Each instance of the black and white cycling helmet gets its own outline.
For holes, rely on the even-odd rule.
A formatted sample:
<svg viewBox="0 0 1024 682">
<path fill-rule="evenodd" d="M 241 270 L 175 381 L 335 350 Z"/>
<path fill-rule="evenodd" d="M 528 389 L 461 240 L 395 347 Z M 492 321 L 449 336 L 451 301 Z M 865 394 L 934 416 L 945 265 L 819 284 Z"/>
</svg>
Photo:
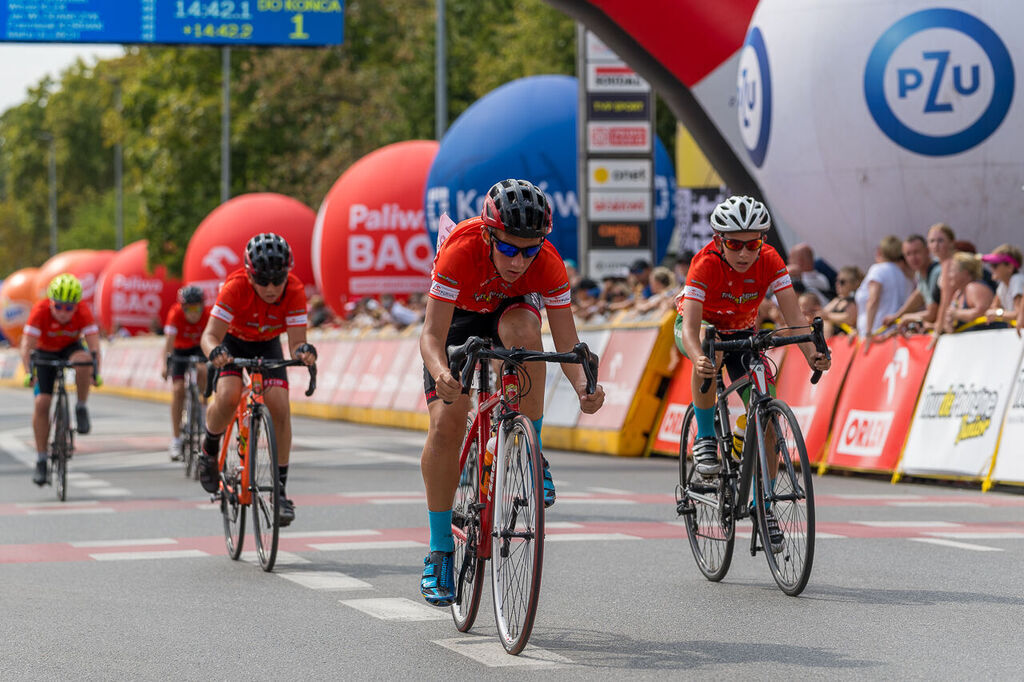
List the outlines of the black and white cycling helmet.
<svg viewBox="0 0 1024 682">
<path fill-rule="evenodd" d="M 486 196 L 481 216 L 483 222 L 488 228 L 500 230 L 512 236 L 530 239 L 547 236 L 552 230 L 552 210 L 544 192 L 528 181 L 517 179 L 507 179 L 493 185 Z"/>
<path fill-rule="evenodd" d="M 204 297 L 202 289 L 195 285 L 187 285 L 178 290 L 178 301 L 183 305 L 192 305 L 204 303 Z"/>
<path fill-rule="evenodd" d="M 716 232 L 722 233 L 751 231 L 756 232 L 767 232 L 771 226 L 771 219 L 767 209 L 764 204 L 748 196 L 733 196 L 720 203 L 713 211 L 710 218 L 711 225 Z"/>
<path fill-rule="evenodd" d="M 291 250 L 285 239 L 276 233 L 262 233 L 256 235 L 249 240 L 246 246 L 245 261 L 245 268 L 258 284 L 266 286 L 267 282 L 281 284 L 294 264 Z"/>
</svg>

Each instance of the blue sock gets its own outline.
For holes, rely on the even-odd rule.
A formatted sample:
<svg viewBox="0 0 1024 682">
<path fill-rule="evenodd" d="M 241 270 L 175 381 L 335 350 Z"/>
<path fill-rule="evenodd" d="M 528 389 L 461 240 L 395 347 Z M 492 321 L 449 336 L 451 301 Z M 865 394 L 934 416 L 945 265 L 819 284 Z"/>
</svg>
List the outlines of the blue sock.
<svg viewBox="0 0 1024 682">
<path fill-rule="evenodd" d="M 429 547 L 431 552 L 438 551 L 450 552 L 454 551 L 454 542 L 451 529 L 452 519 L 452 509 L 438 512 L 428 510 L 430 537 Z"/>
<path fill-rule="evenodd" d="M 710 437 L 714 437 L 714 407 L 704 408 L 699 408 L 694 403 L 694 408 L 697 424 L 697 431 L 696 438 Z"/>
<path fill-rule="evenodd" d="M 541 432 L 543 421 L 543 416 L 535 420 L 531 420 L 536 432 L 539 447 L 543 451 L 541 436 Z"/>
</svg>

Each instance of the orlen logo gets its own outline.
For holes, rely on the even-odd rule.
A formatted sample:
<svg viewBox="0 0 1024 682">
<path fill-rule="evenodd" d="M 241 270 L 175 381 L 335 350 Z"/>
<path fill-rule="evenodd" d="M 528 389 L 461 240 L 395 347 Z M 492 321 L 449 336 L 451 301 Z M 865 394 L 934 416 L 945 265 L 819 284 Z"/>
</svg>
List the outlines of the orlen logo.
<svg viewBox="0 0 1024 682">
<path fill-rule="evenodd" d="M 892 423 L 894 412 L 890 411 L 883 412 L 856 410 L 850 410 L 839 436 L 837 447 L 837 453 L 861 456 L 872 456 L 876 457 L 881 455 Z"/>
<path fill-rule="evenodd" d="M 771 78 L 764 38 L 759 28 L 753 26 L 748 33 L 740 57 L 737 78 L 737 88 L 736 99 L 738 119 L 741 136 L 753 163 L 759 168 L 764 164 L 771 128 L 772 94 Z"/>
<path fill-rule="evenodd" d="M 686 404 L 670 403 L 666 409 L 665 413 L 662 420 L 658 435 L 658 439 L 663 441 L 678 442 L 682 429 L 682 424 L 686 410 Z"/>
<path fill-rule="evenodd" d="M 981 143 L 997 129 L 1005 118 L 1013 97 L 1015 76 L 1011 57 L 1004 43 L 990 27 L 972 15 L 953 9 L 929 9 L 910 14 L 892 25 L 877 41 L 867 61 L 864 77 L 864 89 L 867 105 L 877 125 L 893 142 L 911 151 L 928 156 L 944 156 L 963 152 Z"/>
</svg>

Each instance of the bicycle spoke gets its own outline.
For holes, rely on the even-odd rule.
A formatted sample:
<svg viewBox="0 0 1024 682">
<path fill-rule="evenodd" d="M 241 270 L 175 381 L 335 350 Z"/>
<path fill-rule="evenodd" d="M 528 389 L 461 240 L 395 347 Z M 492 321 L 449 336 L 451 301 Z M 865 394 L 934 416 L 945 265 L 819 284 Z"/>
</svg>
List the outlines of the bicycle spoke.
<svg viewBox="0 0 1024 682">
<path fill-rule="evenodd" d="M 254 414 L 249 436 L 250 476 L 250 490 L 252 498 L 253 519 L 258 558 L 264 571 L 271 571 L 275 563 L 278 543 L 280 496 L 276 441 L 272 423 L 265 408 L 260 407 Z"/>
<path fill-rule="evenodd" d="M 234 560 L 238 559 L 241 553 L 244 540 L 246 507 L 241 504 L 239 497 L 241 481 L 242 468 L 237 449 L 230 440 L 231 429 L 225 438 L 225 446 L 227 450 L 221 475 L 223 480 L 220 503 L 223 520 L 226 547 L 229 557 Z M 231 430 L 239 428 L 236 421 Z"/>
<path fill-rule="evenodd" d="M 477 558 L 476 549 L 480 536 L 480 513 L 475 507 L 479 499 L 478 453 L 480 445 L 475 439 L 471 444 L 456 493 L 453 508 L 453 533 L 455 548 L 453 556 L 456 585 L 456 602 L 451 606 L 453 619 L 459 631 L 466 632 L 472 627 L 478 611 L 482 592 L 483 578 L 483 561 Z"/>
</svg>

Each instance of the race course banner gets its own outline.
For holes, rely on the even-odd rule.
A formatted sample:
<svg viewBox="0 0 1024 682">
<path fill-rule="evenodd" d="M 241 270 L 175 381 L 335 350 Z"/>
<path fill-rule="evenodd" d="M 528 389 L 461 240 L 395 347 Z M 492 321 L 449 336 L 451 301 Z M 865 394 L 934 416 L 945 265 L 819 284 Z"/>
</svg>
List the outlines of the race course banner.
<svg viewBox="0 0 1024 682">
<path fill-rule="evenodd" d="M 943 336 L 938 343 L 922 389 L 899 470 L 902 474 L 948 476 L 982 479 L 988 474 L 1024 343 L 1013 330 L 995 330 Z"/>
<path fill-rule="evenodd" d="M 1024 451 L 1019 445 L 1024 442 L 1024 365 L 1018 368 L 1004 419 L 994 466 L 990 476 L 986 483 L 1007 483 L 1024 484 Z"/>
<path fill-rule="evenodd" d="M 825 462 L 825 466 L 858 470 L 891 472 L 895 470 L 914 407 L 932 352 L 928 347 L 931 336 L 922 335 L 906 338 L 897 336 L 871 345 L 867 353 L 858 344 L 841 393 L 832 429 L 833 434 Z"/>
</svg>

